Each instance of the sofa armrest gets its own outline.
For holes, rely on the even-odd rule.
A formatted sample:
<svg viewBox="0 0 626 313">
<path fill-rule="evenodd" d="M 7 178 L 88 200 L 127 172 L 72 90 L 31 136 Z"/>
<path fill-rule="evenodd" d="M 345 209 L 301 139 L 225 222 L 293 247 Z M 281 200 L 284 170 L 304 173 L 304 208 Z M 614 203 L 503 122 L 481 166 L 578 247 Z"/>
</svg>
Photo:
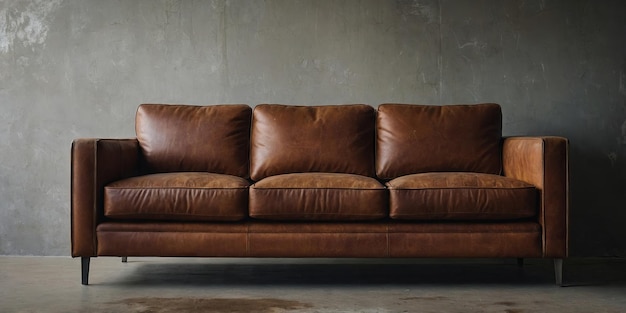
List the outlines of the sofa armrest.
<svg viewBox="0 0 626 313">
<path fill-rule="evenodd" d="M 139 163 L 139 147 L 136 139 L 77 139 L 72 142 L 71 155 L 71 232 L 72 254 L 73 258 L 79 256 L 84 257 L 95 256 L 97 247 L 95 230 L 98 223 L 103 217 L 103 188 L 107 183 L 124 178 L 137 175 Z"/>
<path fill-rule="evenodd" d="M 503 174 L 508 177 L 516 178 L 536 186 L 540 193 L 540 202 L 539 221 L 542 227 L 543 253 L 544 257 L 563 258 L 568 255 L 568 221 L 569 199 L 568 156 L 568 139 L 560 137 L 509 137 L 504 139 L 503 146 Z"/>
</svg>

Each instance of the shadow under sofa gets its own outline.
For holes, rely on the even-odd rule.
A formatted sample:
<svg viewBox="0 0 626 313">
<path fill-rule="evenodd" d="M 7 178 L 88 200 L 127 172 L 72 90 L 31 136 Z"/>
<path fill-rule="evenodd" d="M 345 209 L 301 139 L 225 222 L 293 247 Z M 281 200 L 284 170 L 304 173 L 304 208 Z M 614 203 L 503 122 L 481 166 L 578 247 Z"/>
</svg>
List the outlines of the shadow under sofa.
<svg viewBox="0 0 626 313">
<path fill-rule="evenodd" d="M 89 257 L 107 256 L 242 257 L 421 258 L 554 258 L 557 285 L 562 283 L 562 260 L 568 256 L 568 141 L 561 137 L 502 137 L 502 112 L 498 104 L 454 105 L 439 106 L 402 104 L 314 106 L 276 105 L 222 105 L 204 106 L 145 104 L 138 107 L 136 118 L 136 139 L 106 139 L 84 138 L 74 140 L 71 152 L 71 205 L 72 257 L 82 257 L 82 284 L 88 284 Z"/>
</svg>

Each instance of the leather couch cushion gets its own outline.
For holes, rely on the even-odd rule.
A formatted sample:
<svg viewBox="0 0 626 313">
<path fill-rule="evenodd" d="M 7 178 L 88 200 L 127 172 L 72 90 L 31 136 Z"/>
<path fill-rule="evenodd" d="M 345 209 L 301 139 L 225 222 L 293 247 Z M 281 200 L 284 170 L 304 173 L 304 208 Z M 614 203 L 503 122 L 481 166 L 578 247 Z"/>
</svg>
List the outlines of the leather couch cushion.
<svg viewBox="0 0 626 313">
<path fill-rule="evenodd" d="M 106 217 L 120 219 L 176 220 L 211 221 L 236 221 L 247 217 L 248 195 L 248 180 L 235 176 L 210 173 L 188 172 L 181 172 L 177 173 L 163 173 L 134 177 L 114 182 L 105 186 L 104 197 L 104 212 Z"/>
<path fill-rule="evenodd" d="M 501 109 L 498 104 L 458 105 L 439 106 L 396 104 L 383 104 L 378 107 L 376 166 L 377 176 L 383 179 L 391 179 L 404 175 L 429 172 L 475 172 L 499 174 L 501 170 L 501 158 L 502 122 Z"/>
<path fill-rule="evenodd" d="M 402 176 L 387 183 L 390 193 L 390 217 L 395 219 L 416 220 L 493 220 L 518 219 L 536 216 L 538 206 L 537 191 L 534 186 L 518 180 L 496 175 L 477 173 L 425 173 Z"/>
<path fill-rule="evenodd" d="M 253 113 L 251 143 L 251 178 L 256 181 L 272 175 L 303 172 L 326 172 L 355 174 L 367 176 L 374 176 L 375 109 L 367 105 L 294 106 L 265 104 L 256 106 Z"/>
<path fill-rule="evenodd" d="M 374 178 L 351 174 L 331 173 L 298 173 L 278 175 L 266 178 L 250 186 L 249 213 L 252 218 L 271 220 L 317 220 L 334 221 L 357 220 L 372 220 L 387 217 L 388 213 L 388 193 L 384 186 Z"/>
<path fill-rule="evenodd" d="M 138 107 L 136 118 L 136 132 L 148 172 L 167 172 L 200 171 L 248 177 L 249 159 L 249 136 L 251 115 L 252 109 L 245 105 L 225 105 L 203 106 L 144 104 Z"/>
</svg>

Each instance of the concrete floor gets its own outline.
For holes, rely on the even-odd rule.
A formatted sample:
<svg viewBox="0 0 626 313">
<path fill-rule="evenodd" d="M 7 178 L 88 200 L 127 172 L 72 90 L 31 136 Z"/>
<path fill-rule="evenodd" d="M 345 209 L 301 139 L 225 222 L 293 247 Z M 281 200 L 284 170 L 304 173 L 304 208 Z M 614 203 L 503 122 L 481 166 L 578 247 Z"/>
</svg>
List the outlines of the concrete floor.
<svg viewBox="0 0 626 313">
<path fill-rule="evenodd" d="M 91 259 L 90 286 L 80 286 L 80 260 L 60 257 L 0 257 L 0 312 L 131 312 L 154 313 L 189 312 L 396 312 L 494 312 L 517 313 L 542 312 L 626 312 L 626 259 L 570 259 L 565 262 L 565 287 L 555 287 L 551 260 L 527 260 L 522 271 L 517 266 L 515 260 L 409 260 L 327 259 L 222 259 L 170 258 L 129 258 L 129 263 L 121 263 L 120 258 L 109 257 Z"/>
</svg>

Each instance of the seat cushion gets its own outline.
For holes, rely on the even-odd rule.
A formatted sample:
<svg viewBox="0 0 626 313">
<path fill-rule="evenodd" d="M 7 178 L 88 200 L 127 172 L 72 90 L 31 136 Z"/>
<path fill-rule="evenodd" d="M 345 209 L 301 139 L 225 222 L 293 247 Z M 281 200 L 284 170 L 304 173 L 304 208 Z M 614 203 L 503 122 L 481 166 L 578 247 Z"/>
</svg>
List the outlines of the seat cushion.
<svg viewBox="0 0 626 313">
<path fill-rule="evenodd" d="M 134 177 L 114 182 L 105 186 L 104 195 L 104 213 L 108 218 L 123 219 L 173 220 L 186 221 L 235 221 L 243 219 L 247 216 L 248 196 L 248 181 L 239 177 L 220 174 L 193 172 L 180 172 L 156 174 Z"/>
<path fill-rule="evenodd" d="M 292 173 L 319 172 L 347 173 L 368 176 L 374 176 L 375 109 L 367 105 L 295 106 L 291 105 L 257 105 L 253 111 L 251 142 L 251 178 L 257 181 L 269 176 Z"/>
<path fill-rule="evenodd" d="M 493 174 L 501 174 L 502 115 L 500 106 L 496 104 L 456 105 L 439 106 L 429 105 L 383 104 L 378 107 L 377 127 L 376 168 L 377 176 L 383 179 L 392 179 L 405 175 L 430 172 L 475 172 Z"/>
<path fill-rule="evenodd" d="M 251 115 L 252 109 L 246 105 L 221 105 L 205 106 L 145 104 L 138 107 L 136 118 L 136 132 L 147 171 L 152 173 L 159 172 L 169 172 L 198 171 L 248 177 L 249 163 L 249 139 Z"/>
<path fill-rule="evenodd" d="M 530 184 L 514 179 L 496 175 L 477 173 L 425 173 L 402 176 L 387 183 L 390 193 L 390 217 L 394 219 L 413 220 L 501 220 L 526 218 L 536 216 L 538 205 L 536 188 Z"/>
<path fill-rule="evenodd" d="M 298 173 L 273 176 L 264 179 L 250 186 L 249 213 L 252 218 L 271 220 L 324 220 L 328 221 L 351 220 L 373 220 L 387 217 L 388 193 L 384 186 L 373 178 L 352 174 L 330 173 Z"/>
</svg>

